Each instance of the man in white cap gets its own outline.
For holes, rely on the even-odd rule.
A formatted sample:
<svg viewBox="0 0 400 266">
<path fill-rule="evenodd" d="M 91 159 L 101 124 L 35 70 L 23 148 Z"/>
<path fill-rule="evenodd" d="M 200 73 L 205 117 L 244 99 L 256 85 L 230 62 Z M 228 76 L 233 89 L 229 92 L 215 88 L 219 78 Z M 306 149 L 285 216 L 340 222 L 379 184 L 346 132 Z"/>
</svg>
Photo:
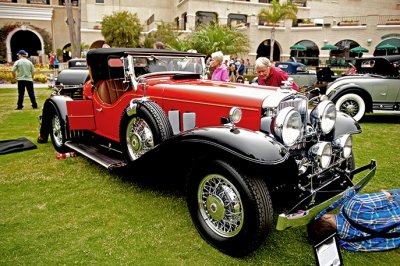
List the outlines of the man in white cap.
<svg viewBox="0 0 400 266">
<path fill-rule="evenodd" d="M 17 78 L 18 82 L 18 99 L 17 106 L 16 110 L 22 110 L 25 91 L 25 87 L 26 88 L 32 104 L 33 109 L 37 109 L 38 107 L 34 91 L 33 81 L 34 71 L 34 66 L 26 57 L 27 54 L 25 50 L 20 50 L 17 54 L 19 58 L 14 64 L 12 69 L 14 78 Z"/>
</svg>

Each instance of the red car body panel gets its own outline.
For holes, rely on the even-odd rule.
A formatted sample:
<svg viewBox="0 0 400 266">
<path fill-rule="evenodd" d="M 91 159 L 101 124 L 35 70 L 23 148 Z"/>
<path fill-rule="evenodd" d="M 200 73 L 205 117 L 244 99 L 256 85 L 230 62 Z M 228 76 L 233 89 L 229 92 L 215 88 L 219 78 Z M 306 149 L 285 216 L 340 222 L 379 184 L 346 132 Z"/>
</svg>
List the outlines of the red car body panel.
<svg viewBox="0 0 400 266">
<path fill-rule="evenodd" d="M 73 108 L 76 102 L 77 108 L 85 108 L 84 116 L 89 120 L 85 124 L 82 116 L 79 120 L 74 117 L 70 117 L 70 123 L 73 129 L 87 129 L 93 122 L 89 121 L 94 116 L 95 124 L 95 129 L 92 131 L 97 134 L 119 142 L 119 132 L 120 120 L 115 118 L 120 118 L 124 110 L 133 98 L 141 98 L 145 94 L 150 100 L 154 101 L 161 106 L 166 114 L 170 111 L 179 111 L 180 121 L 180 128 L 182 131 L 183 125 L 183 114 L 188 113 L 196 113 L 196 127 L 200 127 L 213 126 L 221 124 L 221 118 L 226 117 L 232 107 L 241 107 L 243 114 L 243 119 L 236 126 L 255 130 L 260 130 L 260 120 L 262 103 L 265 98 L 277 89 L 274 87 L 263 87 L 259 86 L 217 82 L 206 80 L 174 80 L 172 75 L 166 75 L 146 78 L 146 92 L 143 91 L 143 86 L 139 85 L 136 93 L 132 90 L 125 92 L 117 101 L 112 104 L 108 104 L 101 100 L 97 89 L 92 90 L 90 83 L 86 84 L 85 89 L 85 95 L 93 105 L 92 110 L 89 104 L 83 105 L 77 101 L 70 102 L 68 109 Z"/>
</svg>

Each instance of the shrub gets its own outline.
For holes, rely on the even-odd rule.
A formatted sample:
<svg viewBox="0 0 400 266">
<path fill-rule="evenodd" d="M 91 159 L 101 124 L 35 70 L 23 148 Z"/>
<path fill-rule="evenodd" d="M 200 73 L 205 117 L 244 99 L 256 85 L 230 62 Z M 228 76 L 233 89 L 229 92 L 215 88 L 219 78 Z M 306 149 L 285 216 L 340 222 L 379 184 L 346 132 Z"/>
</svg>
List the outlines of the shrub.
<svg viewBox="0 0 400 266">
<path fill-rule="evenodd" d="M 245 78 L 243 79 L 246 79 L 250 82 L 256 77 L 258 76 L 255 74 L 246 74 L 242 76 Z"/>
<path fill-rule="evenodd" d="M 37 82 L 43 83 L 47 83 L 48 79 L 48 76 L 45 74 L 35 74 L 34 77 L 34 81 Z"/>
</svg>

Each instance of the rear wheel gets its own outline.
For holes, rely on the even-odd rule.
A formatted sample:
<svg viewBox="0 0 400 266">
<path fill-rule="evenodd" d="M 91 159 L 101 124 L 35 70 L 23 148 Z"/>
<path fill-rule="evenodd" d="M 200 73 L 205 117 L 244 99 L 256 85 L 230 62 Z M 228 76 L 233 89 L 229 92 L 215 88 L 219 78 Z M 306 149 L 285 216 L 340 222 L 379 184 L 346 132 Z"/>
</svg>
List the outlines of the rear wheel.
<svg viewBox="0 0 400 266">
<path fill-rule="evenodd" d="M 351 116 L 357 121 L 361 120 L 365 113 L 365 109 L 366 109 L 365 103 L 361 96 L 357 95 L 359 94 L 348 93 L 343 95 L 337 100 L 336 105 L 336 109 Z"/>
<path fill-rule="evenodd" d="M 172 128 L 163 110 L 156 103 L 149 101 L 139 103 L 135 114 L 131 116 L 125 114 L 121 122 L 120 138 L 122 148 L 126 161 L 131 162 L 137 159 L 163 141 L 164 141 L 172 136 Z"/>
<path fill-rule="evenodd" d="M 58 111 L 59 110 L 53 109 L 52 112 L 51 118 L 50 135 L 52 143 L 54 147 L 58 152 L 63 153 L 64 153 L 70 150 L 65 146 L 66 139 L 66 136 L 65 123 Z"/>
<path fill-rule="evenodd" d="M 272 202 L 265 182 L 259 178 L 250 178 L 241 174 L 232 166 L 227 162 L 216 160 L 197 167 L 188 178 L 187 187 L 187 199 L 189 211 L 196 227 L 202 237 L 209 243 L 223 252 L 233 256 L 243 256 L 249 253 L 258 247 L 265 239 L 270 229 L 273 218 Z"/>
</svg>

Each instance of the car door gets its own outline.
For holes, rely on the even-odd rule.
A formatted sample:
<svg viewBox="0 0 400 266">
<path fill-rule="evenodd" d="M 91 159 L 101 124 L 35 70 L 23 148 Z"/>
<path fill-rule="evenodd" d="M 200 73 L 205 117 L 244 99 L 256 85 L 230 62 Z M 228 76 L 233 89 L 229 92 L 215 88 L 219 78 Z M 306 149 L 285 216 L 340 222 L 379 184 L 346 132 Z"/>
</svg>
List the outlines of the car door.
<svg viewBox="0 0 400 266">
<path fill-rule="evenodd" d="M 399 98 L 400 84 L 400 79 L 396 78 L 375 78 L 371 80 L 370 79 L 369 85 L 371 88 L 371 95 L 374 103 L 383 103 L 385 104 L 398 102 Z"/>
</svg>

